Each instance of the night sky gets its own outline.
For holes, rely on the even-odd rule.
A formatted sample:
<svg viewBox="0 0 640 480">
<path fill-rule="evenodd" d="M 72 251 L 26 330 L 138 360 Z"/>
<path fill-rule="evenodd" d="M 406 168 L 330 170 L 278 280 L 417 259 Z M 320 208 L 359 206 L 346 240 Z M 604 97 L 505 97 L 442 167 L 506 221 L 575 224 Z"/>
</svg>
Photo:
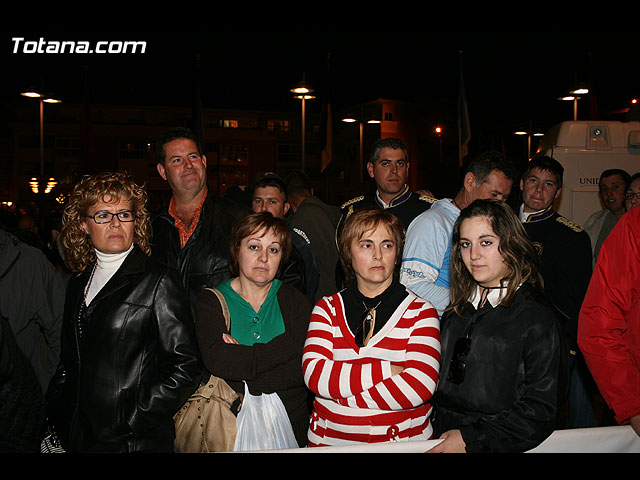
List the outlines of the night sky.
<svg viewBox="0 0 640 480">
<path fill-rule="evenodd" d="M 633 96 L 640 95 L 638 78 L 637 37 L 630 29 L 544 28 L 475 28 L 424 28 L 247 29 L 198 28 L 173 31 L 166 29 L 71 29 L 59 30 L 16 28 L 2 30 L 1 46 L 3 71 L 0 87 L 0 99 L 13 99 L 25 85 L 36 85 L 44 79 L 45 87 L 68 102 L 81 102 L 84 68 L 88 67 L 91 102 L 98 104 L 191 106 L 196 55 L 200 56 L 203 103 L 205 107 L 264 109 L 297 111 L 299 104 L 288 91 L 304 75 L 316 91 L 317 100 L 309 103 L 309 112 L 319 111 L 328 95 L 336 108 L 381 98 L 412 101 L 434 101 L 434 110 L 445 109 L 442 115 L 455 118 L 461 50 L 472 134 L 483 128 L 542 123 L 546 126 L 572 117 L 572 105 L 556 100 L 580 81 L 588 83 L 596 98 L 601 117 L 627 106 Z M 39 40 L 143 40 L 147 42 L 147 53 L 130 55 L 66 54 L 62 55 L 13 53 L 13 37 L 23 37 L 28 41 Z M 580 102 L 580 114 L 586 115 L 588 105 Z"/>
</svg>

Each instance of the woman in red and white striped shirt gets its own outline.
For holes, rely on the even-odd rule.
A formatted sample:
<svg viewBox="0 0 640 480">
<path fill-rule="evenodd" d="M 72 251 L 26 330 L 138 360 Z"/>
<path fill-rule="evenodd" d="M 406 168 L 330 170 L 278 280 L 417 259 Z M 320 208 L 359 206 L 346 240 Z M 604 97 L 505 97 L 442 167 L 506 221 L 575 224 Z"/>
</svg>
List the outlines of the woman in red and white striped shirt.
<svg viewBox="0 0 640 480">
<path fill-rule="evenodd" d="M 335 294 L 321 299 L 314 308 L 303 353 L 303 371 L 306 384 L 316 395 L 308 434 L 310 446 L 373 443 L 402 440 L 428 440 L 432 433 L 429 417 L 432 408 L 429 402 L 438 381 L 440 353 L 439 316 L 431 304 L 409 291 L 398 281 L 395 268 L 400 259 L 403 245 L 403 227 L 395 216 L 378 208 L 367 208 L 354 211 L 345 224 L 339 240 L 340 258 L 350 286 Z"/>
</svg>

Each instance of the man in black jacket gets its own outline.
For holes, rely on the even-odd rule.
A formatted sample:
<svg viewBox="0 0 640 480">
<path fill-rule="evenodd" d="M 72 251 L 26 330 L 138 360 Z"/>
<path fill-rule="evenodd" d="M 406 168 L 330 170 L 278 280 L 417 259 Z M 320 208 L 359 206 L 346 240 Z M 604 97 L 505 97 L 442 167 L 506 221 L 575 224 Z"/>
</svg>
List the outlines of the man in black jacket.
<svg viewBox="0 0 640 480">
<path fill-rule="evenodd" d="M 183 128 L 174 128 L 165 132 L 157 142 L 157 168 L 160 175 L 168 182 L 173 194 L 168 206 L 156 213 L 152 219 L 152 257 L 180 271 L 185 288 L 188 292 L 192 308 L 195 303 L 195 298 L 203 287 L 213 287 L 230 278 L 228 263 L 228 257 L 231 228 L 234 222 L 248 213 L 244 208 L 228 200 L 216 196 L 207 190 L 207 160 L 193 132 Z"/>
<path fill-rule="evenodd" d="M 315 304 L 315 295 L 318 287 L 319 275 L 312 251 L 310 241 L 303 230 L 291 228 L 292 248 L 288 261 L 285 265 L 281 280 L 295 287 L 307 296 L 312 304 Z M 280 177 L 272 173 L 268 173 L 254 184 L 252 195 L 252 212 L 268 211 L 276 218 L 287 219 L 287 214 L 291 206 L 289 202 L 286 184 Z"/>
<path fill-rule="evenodd" d="M 562 314 L 566 321 L 565 325 L 570 351 L 571 382 L 568 407 L 570 428 L 581 428 L 595 426 L 593 406 L 588 390 L 592 381 L 577 346 L 577 334 L 578 316 L 591 276 L 591 246 L 589 236 L 580 226 L 560 215 L 553 209 L 553 203 L 561 194 L 564 167 L 553 158 L 538 155 L 529 162 L 520 182 L 523 200 L 519 215 L 527 232 L 540 252 L 540 269 L 544 282 L 544 292 L 547 297 Z"/>
</svg>

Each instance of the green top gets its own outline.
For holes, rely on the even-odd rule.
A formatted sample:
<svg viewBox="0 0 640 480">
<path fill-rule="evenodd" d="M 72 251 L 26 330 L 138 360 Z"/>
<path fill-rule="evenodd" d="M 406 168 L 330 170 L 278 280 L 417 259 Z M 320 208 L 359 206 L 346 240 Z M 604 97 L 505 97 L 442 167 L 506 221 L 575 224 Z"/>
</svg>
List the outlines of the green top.
<svg viewBox="0 0 640 480">
<path fill-rule="evenodd" d="M 231 279 L 215 287 L 223 294 L 227 302 L 231 321 L 230 335 L 242 345 L 251 346 L 257 343 L 266 343 L 285 332 L 284 322 L 276 295 L 282 283 L 279 279 L 274 279 L 265 299 L 257 314 L 252 306 L 230 286 Z"/>
</svg>

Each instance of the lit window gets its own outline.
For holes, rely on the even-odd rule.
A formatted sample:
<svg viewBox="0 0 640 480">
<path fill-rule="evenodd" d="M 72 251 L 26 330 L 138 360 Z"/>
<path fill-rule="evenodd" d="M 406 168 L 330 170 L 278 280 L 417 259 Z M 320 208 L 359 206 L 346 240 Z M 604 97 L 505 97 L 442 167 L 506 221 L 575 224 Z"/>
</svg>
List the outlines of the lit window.
<svg viewBox="0 0 640 480">
<path fill-rule="evenodd" d="M 289 121 L 287 120 L 268 120 L 267 123 L 267 127 L 269 131 L 274 131 L 287 132 L 289 129 Z"/>
</svg>

